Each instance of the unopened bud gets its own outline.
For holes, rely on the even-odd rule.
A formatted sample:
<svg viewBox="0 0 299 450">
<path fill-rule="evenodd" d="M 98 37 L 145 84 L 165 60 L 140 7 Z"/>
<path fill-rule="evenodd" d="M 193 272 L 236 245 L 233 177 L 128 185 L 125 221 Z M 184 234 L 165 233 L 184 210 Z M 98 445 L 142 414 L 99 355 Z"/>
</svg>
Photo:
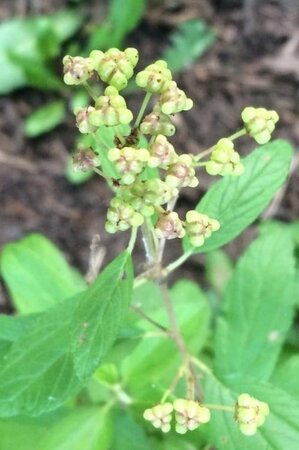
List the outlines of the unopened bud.
<svg viewBox="0 0 299 450">
<path fill-rule="evenodd" d="M 169 165 L 174 164 L 178 160 L 178 156 L 175 151 L 173 146 L 167 141 L 166 137 L 162 135 L 158 135 L 155 140 L 152 144 L 149 149 L 150 153 L 150 157 L 148 163 L 149 167 L 154 167 L 152 168 L 158 167 L 162 168 L 167 169 Z"/>
<path fill-rule="evenodd" d="M 167 64 L 164 60 L 159 60 L 154 63 L 149 65 L 142 71 L 137 74 L 136 79 L 136 83 L 138 87 L 144 88 L 147 92 L 154 93 L 161 93 L 166 91 L 172 78 L 171 71 L 167 68 Z"/>
<path fill-rule="evenodd" d="M 159 103 L 161 108 L 161 110 L 164 114 L 169 115 L 177 113 L 182 111 L 186 111 L 191 109 L 193 105 L 193 101 L 187 97 L 183 90 L 179 89 L 175 81 L 171 81 L 167 89 L 160 97 Z"/>
<path fill-rule="evenodd" d="M 88 148 L 84 149 L 81 149 L 76 152 L 73 157 L 73 162 L 74 170 L 80 172 L 85 172 L 99 165 L 99 162 L 98 162 L 95 154 L 92 149 Z"/>
<path fill-rule="evenodd" d="M 197 247 L 203 245 L 206 239 L 211 236 L 212 232 L 217 231 L 220 227 L 219 222 L 215 219 L 209 218 L 206 214 L 202 214 L 195 210 L 191 210 L 187 212 L 186 217 L 185 229 L 188 236 L 192 245 Z"/>
<path fill-rule="evenodd" d="M 67 55 L 63 58 L 64 72 L 64 82 L 68 85 L 78 85 L 83 83 L 87 81 L 90 77 L 92 73 L 94 67 L 93 62 L 90 58 L 84 58 L 78 56 L 74 57 Z"/>
<path fill-rule="evenodd" d="M 230 139 L 226 138 L 221 138 L 216 144 L 212 152 L 211 156 L 211 160 L 207 162 L 206 167 L 206 171 L 211 175 L 233 175 L 238 176 L 242 174 L 244 170 L 244 166 L 240 161 L 240 155 L 236 152 L 234 148 L 234 143 Z"/>
<path fill-rule="evenodd" d="M 258 400 L 248 394 L 244 393 L 239 396 L 236 404 L 235 411 L 235 417 L 240 426 L 240 429 L 242 433 L 249 436 L 255 434 L 258 427 L 260 427 L 265 421 L 266 417 L 269 413 L 269 408 L 267 403 Z"/>
<path fill-rule="evenodd" d="M 161 239 L 166 239 L 183 238 L 185 235 L 185 231 L 181 220 L 176 212 L 167 212 L 163 213 L 156 224 L 155 229 L 157 237 Z"/>
<path fill-rule="evenodd" d="M 132 120 L 133 116 L 132 112 L 127 108 L 125 100 L 122 96 L 120 96 L 116 88 L 110 86 L 105 89 L 104 95 L 99 97 L 97 100 L 95 109 L 89 113 L 89 121 L 92 125 L 97 127 L 105 125 L 106 126 L 116 126 L 122 124 L 128 124 Z"/>
<path fill-rule="evenodd" d="M 253 137 L 255 141 L 259 144 L 265 144 L 271 139 L 271 135 L 275 128 L 275 126 L 279 119 L 277 112 L 273 110 L 269 110 L 262 108 L 247 107 L 242 111 L 241 116 L 248 134 Z"/>
<path fill-rule="evenodd" d="M 183 155 L 179 155 L 177 162 L 169 167 L 167 171 L 165 180 L 168 185 L 174 187 L 178 188 L 190 186 L 188 187 L 196 187 L 198 184 L 198 180 L 195 175 L 195 170 L 193 166 L 193 159 L 191 155 L 185 154 L 181 154 Z"/>
<path fill-rule="evenodd" d="M 175 127 L 172 123 L 169 117 L 161 112 L 157 107 L 153 112 L 147 115 L 143 120 L 140 126 L 140 130 L 142 134 L 149 135 L 158 135 L 171 136 L 175 134 Z"/>
<path fill-rule="evenodd" d="M 174 409 L 176 412 L 175 416 L 176 420 L 176 432 L 183 434 L 190 430 L 191 431 L 196 429 L 202 424 L 208 423 L 210 420 L 210 411 L 207 407 L 202 406 L 197 402 L 192 400 L 178 399 L 174 401 Z"/>
</svg>

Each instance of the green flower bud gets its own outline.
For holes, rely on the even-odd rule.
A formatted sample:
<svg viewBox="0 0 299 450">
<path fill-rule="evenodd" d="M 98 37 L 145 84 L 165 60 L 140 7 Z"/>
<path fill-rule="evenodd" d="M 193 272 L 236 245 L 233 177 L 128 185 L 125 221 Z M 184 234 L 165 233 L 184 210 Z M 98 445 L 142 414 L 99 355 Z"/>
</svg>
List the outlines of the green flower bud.
<svg viewBox="0 0 299 450">
<path fill-rule="evenodd" d="M 126 203 L 121 199 L 116 197 L 111 200 L 109 208 L 107 214 L 107 221 L 105 225 L 106 232 L 113 233 L 117 231 L 124 231 L 132 227 L 137 227 L 143 224 L 144 219 L 142 215 L 134 210 L 132 206 Z"/>
<path fill-rule="evenodd" d="M 219 175 L 223 176 L 228 175 L 233 175 L 238 176 L 242 174 L 244 170 L 244 166 L 240 161 L 240 157 L 238 153 L 234 150 L 234 143 L 230 139 L 226 138 L 221 138 L 216 144 L 213 150 L 211 155 L 211 159 L 206 165 L 206 171 L 211 175 Z"/>
<path fill-rule="evenodd" d="M 97 129 L 98 128 L 90 124 L 89 119 L 90 114 L 95 110 L 95 108 L 91 106 L 90 106 L 86 108 L 79 108 L 75 110 L 76 120 L 76 124 L 80 132 L 84 134 L 94 133 Z"/>
<path fill-rule="evenodd" d="M 112 86 L 108 86 L 104 91 L 104 95 L 99 97 L 96 102 L 95 109 L 89 113 L 89 121 L 90 124 L 97 127 L 105 125 L 106 126 L 116 126 L 122 124 L 127 124 L 133 119 L 133 115 L 131 111 L 127 109 L 125 99 L 118 93 L 117 89 Z"/>
<path fill-rule="evenodd" d="M 209 409 L 201 405 L 197 402 L 192 400 L 178 399 L 174 403 L 175 416 L 176 420 L 176 433 L 185 434 L 188 430 L 192 431 L 196 429 L 201 425 L 209 422 L 211 417 Z"/>
<path fill-rule="evenodd" d="M 73 158 L 73 162 L 74 170 L 80 172 L 85 172 L 95 167 L 99 166 L 99 162 L 94 152 L 91 148 L 81 148 L 74 154 Z"/>
<path fill-rule="evenodd" d="M 235 411 L 235 417 L 240 426 L 240 429 L 242 433 L 249 436 L 255 434 L 258 427 L 260 427 L 264 422 L 266 417 L 269 413 L 269 409 L 268 404 L 260 401 L 249 395 L 245 393 L 240 395 L 236 404 Z"/>
<path fill-rule="evenodd" d="M 171 71 L 167 68 L 167 64 L 164 60 L 159 60 L 154 63 L 149 65 L 142 71 L 137 74 L 136 78 L 136 82 L 137 86 L 145 89 L 145 91 L 152 93 L 162 93 L 166 91 L 172 78 Z"/>
<path fill-rule="evenodd" d="M 220 223 L 215 219 L 210 219 L 207 215 L 199 213 L 195 210 L 189 210 L 186 215 L 185 229 L 188 236 L 192 245 L 198 247 L 203 245 L 206 239 L 211 236 L 212 232 L 217 231 L 220 227 Z"/>
<path fill-rule="evenodd" d="M 169 167 L 166 173 L 166 177 L 165 182 L 170 186 L 178 188 L 190 186 L 188 187 L 196 187 L 198 184 L 198 180 L 195 175 L 195 170 L 193 166 L 193 159 L 191 155 L 183 154 L 178 156 L 177 162 Z"/>
<path fill-rule="evenodd" d="M 150 153 L 150 157 L 148 163 L 149 167 L 155 168 L 156 167 L 167 169 L 169 165 L 173 164 L 178 161 L 178 156 L 175 151 L 173 146 L 167 141 L 166 137 L 162 135 L 158 135 L 155 140 L 151 145 L 149 149 Z"/>
<path fill-rule="evenodd" d="M 166 239 L 183 238 L 185 235 L 185 231 L 181 220 L 176 212 L 165 212 L 158 220 L 156 224 L 155 229 L 156 234 L 159 239 Z"/>
<path fill-rule="evenodd" d="M 155 110 L 144 118 L 140 126 L 140 130 L 142 134 L 148 135 L 158 135 L 171 136 L 175 134 L 175 128 L 171 121 L 169 117 L 165 115 L 160 111 L 156 107 Z"/>
<path fill-rule="evenodd" d="M 149 158 L 149 153 L 147 149 L 130 147 L 124 147 L 120 149 L 114 147 L 108 151 L 108 159 L 114 163 L 117 170 L 121 176 L 121 181 L 125 184 L 130 184 L 134 182 L 137 174 L 142 172 Z"/>
<path fill-rule="evenodd" d="M 161 431 L 166 433 L 170 431 L 171 427 L 171 423 L 173 407 L 172 403 L 166 403 L 162 404 L 159 404 L 149 409 L 145 409 L 143 416 L 145 420 L 150 421 L 155 428 L 161 429 Z"/>
<path fill-rule="evenodd" d="M 160 96 L 159 103 L 161 110 L 164 114 L 169 115 L 177 113 L 182 111 L 186 111 L 191 109 L 193 105 L 193 101 L 191 99 L 187 98 L 186 94 L 182 90 L 178 88 L 176 81 L 171 81 L 166 91 Z"/>
<path fill-rule="evenodd" d="M 101 80 L 116 88 L 118 91 L 124 89 L 127 85 L 129 80 L 133 75 L 135 67 L 138 61 L 138 51 L 132 48 L 128 48 L 124 51 L 121 51 L 115 48 L 112 48 L 104 53 L 100 51 L 95 51 L 91 52 L 90 57 L 93 60 L 95 68 L 98 73 Z"/>
<path fill-rule="evenodd" d="M 241 116 L 248 134 L 253 137 L 255 141 L 259 144 L 265 144 L 271 139 L 271 135 L 275 128 L 275 124 L 279 121 L 279 117 L 276 111 L 263 108 L 246 107 L 242 112 Z"/>
<path fill-rule="evenodd" d="M 65 84 L 70 85 L 77 85 L 81 84 L 85 82 L 89 79 L 92 74 L 94 68 L 93 61 L 89 58 L 84 58 L 78 56 L 74 57 L 67 55 L 63 58 L 64 72 L 64 80 Z"/>
</svg>

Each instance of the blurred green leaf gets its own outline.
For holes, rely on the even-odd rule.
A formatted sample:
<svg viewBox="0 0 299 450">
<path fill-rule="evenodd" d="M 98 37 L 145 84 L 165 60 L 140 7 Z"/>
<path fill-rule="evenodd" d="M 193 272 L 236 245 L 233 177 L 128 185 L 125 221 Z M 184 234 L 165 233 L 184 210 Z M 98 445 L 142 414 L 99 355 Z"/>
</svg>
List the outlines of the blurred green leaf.
<svg viewBox="0 0 299 450">
<path fill-rule="evenodd" d="M 37 234 L 32 234 L 17 242 L 10 243 L 5 246 L 1 256 L 1 270 L 2 276 L 9 290 L 12 299 L 18 311 L 25 314 L 43 311 L 63 300 L 76 294 L 86 288 L 84 280 L 80 274 L 71 267 L 70 267 L 62 254 L 48 239 L 41 235 Z"/>
<path fill-rule="evenodd" d="M 36 110 L 26 119 L 25 124 L 25 135 L 29 137 L 35 137 L 40 135 L 51 130 L 63 122 L 66 114 L 64 102 L 63 100 L 56 100 L 44 105 Z"/>
<path fill-rule="evenodd" d="M 245 378 L 241 383 L 235 385 L 232 391 L 222 384 L 213 376 L 209 375 L 204 378 L 203 386 L 205 394 L 205 402 L 211 404 L 217 404 L 233 406 L 239 394 L 246 392 L 258 399 L 268 403 L 270 409 L 270 413 L 265 422 L 258 430 L 256 434 L 250 437 L 243 435 L 240 431 L 232 413 L 217 411 L 213 411 L 212 419 L 207 425 L 203 425 L 198 432 L 206 437 L 207 441 L 219 450 L 278 450 L 282 449 L 293 450 L 298 450 L 299 434 L 299 405 L 298 400 L 272 385 L 253 380 L 247 382 Z"/>
<path fill-rule="evenodd" d="M 273 370 L 283 343 L 292 322 L 295 301 L 294 292 L 294 267 L 293 246 L 289 237 L 280 229 L 270 234 L 261 236 L 251 245 L 237 264 L 232 278 L 225 292 L 223 303 L 223 313 L 218 322 L 216 337 L 216 359 L 215 363 L 216 373 L 229 384 L 233 385 L 236 379 L 241 379 L 247 376 L 255 376 L 259 379 L 265 380 L 269 378 Z"/>
<path fill-rule="evenodd" d="M 56 409 L 79 390 L 87 379 L 99 365 L 103 357 L 112 344 L 119 331 L 123 317 L 127 310 L 132 284 L 132 279 L 130 257 L 127 252 L 123 252 L 111 263 L 104 270 L 98 277 L 92 286 L 82 293 L 64 301 L 44 312 L 32 316 L 32 326 L 26 331 L 21 330 L 20 335 L 10 346 L 3 358 L 0 370 L 0 415 L 6 417 L 20 414 L 31 415 L 38 415 Z"/>
<path fill-rule="evenodd" d="M 206 271 L 206 276 L 207 280 L 219 295 L 222 295 L 226 286 L 232 275 L 233 271 L 233 265 L 231 260 L 227 254 L 222 250 L 219 249 L 212 251 L 207 254 L 205 267 Z"/>
<path fill-rule="evenodd" d="M 90 51 L 94 49 L 106 50 L 109 48 L 114 47 L 121 48 L 123 44 L 124 39 L 128 33 L 135 29 L 139 22 L 146 6 L 147 0 L 126 0 L 125 2 L 122 0 L 111 0 L 109 3 L 109 7 L 108 14 L 103 24 L 96 28 L 89 38 L 88 49 Z"/>
<path fill-rule="evenodd" d="M 238 177 L 228 176 L 218 181 L 209 189 L 196 208 L 200 212 L 206 214 L 211 217 L 219 220 L 221 226 L 219 231 L 215 232 L 205 243 L 202 247 L 193 248 L 187 238 L 184 239 L 184 246 L 185 250 L 191 250 L 194 252 L 208 252 L 224 245 L 229 242 L 237 236 L 254 221 L 269 203 L 275 193 L 284 182 L 288 174 L 293 151 L 291 146 L 288 142 L 281 140 L 276 140 L 255 150 L 243 160 L 245 167 L 245 173 Z"/>
<path fill-rule="evenodd" d="M 280 388 L 284 389 L 287 392 L 292 395 L 299 400 L 299 385 L 298 381 L 299 367 L 299 355 L 294 355 L 278 365 L 271 378 L 271 382 Z"/>
<path fill-rule="evenodd" d="M 131 415 L 127 412 L 117 410 L 114 414 L 114 424 L 117 431 L 114 435 L 113 443 L 111 448 L 114 450 L 154 450 L 147 437 L 144 431 L 144 428 L 141 423 L 137 423 Z"/>
<path fill-rule="evenodd" d="M 39 16 L 25 19 L 19 18 L 4 21 L 0 26 L 0 63 L 1 67 L 0 78 L 0 94 L 6 94 L 17 88 L 23 87 L 28 84 L 42 88 L 59 89 L 63 85 L 46 63 L 44 62 L 57 56 L 60 50 L 60 46 L 62 42 L 70 37 L 78 28 L 82 22 L 84 16 L 76 11 L 65 10 L 58 13 L 47 16 Z"/>
<path fill-rule="evenodd" d="M 0 450 L 39 450 L 42 448 L 40 445 L 44 437 L 47 432 L 47 428 L 46 424 L 42 424 L 31 418 L 19 417 L 21 418 L 7 419 L 0 419 Z"/>
<path fill-rule="evenodd" d="M 162 55 L 162 59 L 166 60 L 170 70 L 174 72 L 181 71 L 193 63 L 208 49 L 214 44 L 216 35 L 208 26 L 205 21 L 196 19 L 197 20 L 189 20 L 182 23 L 176 29 L 170 36 L 171 44 Z"/>
</svg>

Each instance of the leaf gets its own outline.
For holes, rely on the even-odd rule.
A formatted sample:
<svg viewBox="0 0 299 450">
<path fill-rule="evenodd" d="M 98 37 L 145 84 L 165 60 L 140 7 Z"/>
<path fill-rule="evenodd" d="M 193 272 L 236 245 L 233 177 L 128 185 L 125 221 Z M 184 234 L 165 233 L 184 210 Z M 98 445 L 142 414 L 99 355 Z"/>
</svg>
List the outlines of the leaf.
<svg viewBox="0 0 299 450">
<path fill-rule="evenodd" d="M 60 124 L 64 121 L 66 115 L 64 102 L 61 100 L 53 101 L 41 107 L 36 110 L 26 119 L 25 124 L 25 135 L 29 137 L 35 137 L 47 132 L 51 130 Z"/>
<path fill-rule="evenodd" d="M 4 248 L 1 258 L 1 270 L 2 276 L 9 290 L 12 299 L 18 311 L 25 314 L 43 311 L 65 299 L 72 296 L 85 289 L 86 285 L 82 277 L 74 269 L 69 266 L 64 257 L 60 252 L 48 239 L 41 235 L 37 234 L 31 234 L 20 241 L 7 244 Z"/>
<path fill-rule="evenodd" d="M 233 265 L 231 260 L 227 254 L 223 250 L 218 249 L 207 254 L 205 267 L 206 269 L 206 276 L 207 280 L 215 290 L 218 294 L 222 295 L 226 286 L 232 275 L 233 271 Z"/>
<path fill-rule="evenodd" d="M 172 340 L 160 334 L 151 324 L 141 319 L 136 322 L 144 332 L 153 333 L 153 336 L 145 334 L 142 340 L 123 361 L 122 370 L 123 377 L 135 397 L 148 401 L 156 401 L 161 395 L 161 391 L 166 389 L 174 376 L 179 365 L 180 357 Z M 180 280 L 171 290 L 171 296 L 176 315 L 183 335 L 188 347 L 192 353 L 197 353 L 204 343 L 207 337 L 210 317 L 210 310 L 206 299 L 203 293 L 196 284 L 186 280 Z M 145 313 L 158 322 L 167 327 L 168 322 L 159 290 L 156 285 L 149 283 L 135 290 L 134 299 Z"/>
<path fill-rule="evenodd" d="M 124 413 L 124 411 L 117 410 L 114 414 L 114 419 L 115 429 L 118 432 L 114 434 L 114 439 L 112 445 L 113 450 L 154 450 L 147 437 L 141 424 L 137 423 L 132 416 L 128 413 Z"/>
<path fill-rule="evenodd" d="M 269 235 L 262 235 L 250 246 L 238 263 L 231 280 L 225 292 L 223 303 L 223 314 L 218 323 L 216 334 L 216 357 L 215 364 L 217 374 L 231 385 L 238 379 L 242 379 L 246 376 L 254 376 L 260 379 L 266 380 L 270 377 L 275 365 L 282 345 L 291 324 L 294 310 L 294 267 L 293 246 L 289 237 L 281 230 L 277 230 Z"/>
<path fill-rule="evenodd" d="M 83 15 L 71 10 L 63 10 L 58 13 L 47 16 L 39 16 L 24 19 L 20 18 L 4 21 L 0 26 L 0 64 L 1 68 L 0 79 L 0 94 L 6 94 L 17 88 L 25 86 L 28 81 L 28 76 L 36 79 L 39 73 L 39 86 L 42 87 L 42 73 L 44 77 L 43 81 L 45 86 L 50 86 L 55 89 L 62 85 L 54 75 L 45 65 L 44 61 L 58 55 L 61 43 L 72 35 L 80 25 L 83 19 Z"/>
<path fill-rule="evenodd" d="M 259 382 L 255 380 L 250 382 L 244 380 L 241 384 L 235 385 L 234 392 L 222 385 L 217 379 L 210 375 L 204 379 L 205 402 L 208 403 L 233 406 L 239 394 L 246 392 L 258 399 L 267 402 L 270 408 L 270 413 L 262 427 L 260 427 L 255 435 L 250 437 L 244 435 L 240 432 L 232 414 L 220 411 L 213 411 L 211 421 L 200 428 L 200 433 L 205 435 L 209 443 L 213 445 L 219 450 L 278 450 L 283 449 L 294 450 L 298 450 L 299 434 L 299 405 L 298 401 L 284 392 L 269 384 Z"/>
<path fill-rule="evenodd" d="M 238 235 L 256 219 L 269 203 L 275 193 L 284 182 L 288 174 L 290 164 L 292 155 L 292 147 L 286 141 L 280 140 L 276 140 L 252 152 L 249 156 L 244 159 L 245 170 L 244 174 L 239 177 L 228 176 L 215 183 L 204 196 L 196 208 L 200 212 L 204 213 L 211 217 L 219 220 L 221 228 L 210 237 L 202 247 L 195 248 L 190 245 L 188 239 L 184 239 L 184 245 L 185 251 L 190 250 L 194 252 L 208 252 L 226 244 Z"/>
<path fill-rule="evenodd" d="M 44 313 L 37 314 L 31 317 L 32 325 L 29 329 L 13 342 L 4 357 L 4 361 L 0 369 L 0 415 L 6 417 L 20 414 L 39 415 L 57 408 L 72 396 L 76 394 L 86 380 L 98 366 L 119 332 L 120 322 L 127 308 L 129 295 L 132 287 L 132 277 L 130 271 L 130 256 L 125 251 L 104 269 L 91 287 L 84 292 L 62 302 Z"/>
<path fill-rule="evenodd" d="M 99 47 L 102 51 L 112 47 L 122 47 L 123 41 L 127 34 L 137 26 L 142 16 L 148 0 L 126 0 L 125 4 L 123 0 L 111 0 L 109 3 L 109 7 L 108 14 L 104 22 L 100 27 L 95 29 L 94 33 L 91 35 L 88 47 L 89 51 Z"/>
<path fill-rule="evenodd" d="M 0 420 L 0 433 L 1 437 L 0 442 L 0 450 L 13 450 L 17 449 L 24 450 L 39 450 L 42 448 L 40 444 L 47 430 L 45 424 L 37 423 L 36 420 L 31 419 L 22 417 L 23 418 L 5 419 Z"/>
<path fill-rule="evenodd" d="M 299 365 L 299 355 L 294 355 L 289 358 L 280 364 L 278 365 L 271 378 L 271 382 L 280 388 L 284 389 L 284 390 L 298 399 L 299 397 L 299 385 L 298 381 Z"/>
<path fill-rule="evenodd" d="M 210 27 L 209 28 L 204 20 L 194 19 L 196 20 L 189 20 L 181 23 L 170 36 L 171 46 L 166 49 L 162 56 L 162 59 L 167 61 L 169 68 L 172 72 L 177 72 L 182 70 L 194 63 L 202 54 L 214 44 L 215 40 L 215 34 Z"/>
<path fill-rule="evenodd" d="M 108 403 L 107 405 L 101 408 L 96 407 L 92 408 L 79 408 L 70 414 L 58 421 L 54 426 L 50 428 L 50 432 L 46 438 L 41 441 L 39 448 L 43 450 L 109 450 L 113 432 L 113 425 L 111 415 L 111 409 Z"/>
</svg>

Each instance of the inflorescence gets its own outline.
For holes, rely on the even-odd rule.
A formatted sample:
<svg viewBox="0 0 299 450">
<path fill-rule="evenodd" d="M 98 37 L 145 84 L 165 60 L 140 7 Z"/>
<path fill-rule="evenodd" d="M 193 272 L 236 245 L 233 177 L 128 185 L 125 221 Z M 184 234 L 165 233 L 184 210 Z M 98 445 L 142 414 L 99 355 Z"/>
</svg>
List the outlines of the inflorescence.
<svg viewBox="0 0 299 450">
<path fill-rule="evenodd" d="M 90 91 L 89 80 L 95 76 L 108 85 L 102 95 L 95 96 L 93 105 L 75 110 L 77 127 L 81 133 L 95 135 L 101 126 L 112 127 L 115 132 L 115 146 L 107 149 L 107 158 L 114 168 L 117 175 L 115 179 L 107 179 L 115 194 L 108 209 L 106 225 L 106 232 L 113 233 L 140 226 L 147 217 L 151 217 L 155 226 L 156 236 L 161 239 L 183 238 L 187 234 L 193 246 L 200 246 L 221 226 L 216 218 L 211 218 L 196 211 L 188 211 L 184 220 L 168 206 L 175 203 L 181 189 L 185 187 L 195 188 L 198 184 L 197 167 L 204 167 L 210 175 L 242 175 L 244 168 L 232 138 L 222 138 L 210 149 L 208 161 L 200 162 L 202 156 L 185 153 L 178 154 L 167 138 L 175 134 L 175 127 L 172 122 L 173 115 L 192 109 L 193 103 L 177 85 L 165 61 L 159 60 L 151 64 L 137 74 L 135 79 L 137 86 L 146 92 L 145 99 L 141 111 L 129 133 L 119 138 L 119 126 L 128 126 L 133 120 L 133 115 L 120 91 L 127 87 L 138 61 L 137 49 L 129 48 L 123 51 L 113 48 L 105 52 L 94 50 L 88 58 L 64 56 L 64 82 L 70 85 L 85 85 Z M 244 132 L 250 135 L 260 144 L 269 141 L 278 119 L 277 113 L 263 108 L 247 107 L 242 113 Z M 101 161 L 94 148 L 81 149 L 74 159 L 76 168 L 83 171 L 95 167 L 101 169 Z M 143 115 L 150 99 L 154 94 L 155 100 L 152 111 Z M 143 139 L 141 144 L 141 136 L 148 136 L 148 140 Z M 151 168 L 151 176 L 147 175 Z M 105 170 L 100 173 L 105 176 Z"/>
</svg>

